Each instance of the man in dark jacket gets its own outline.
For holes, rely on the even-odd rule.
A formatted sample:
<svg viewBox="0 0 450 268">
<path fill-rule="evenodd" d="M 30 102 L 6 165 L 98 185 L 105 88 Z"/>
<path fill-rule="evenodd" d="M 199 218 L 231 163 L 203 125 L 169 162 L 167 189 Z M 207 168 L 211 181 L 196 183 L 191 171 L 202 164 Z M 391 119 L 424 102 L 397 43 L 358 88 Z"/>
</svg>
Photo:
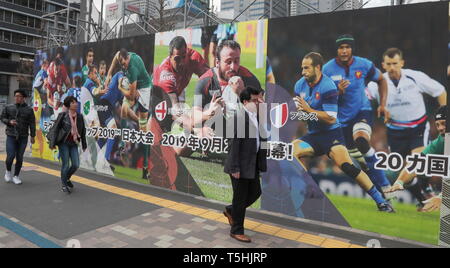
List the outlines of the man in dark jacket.
<svg viewBox="0 0 450 268">
<path fill-rule="evenodd" d="M 23 161 L 23 157 L 27 144 L 29 134 L 31 137 L 31 143 L 34 144 L 36 135 L 35 116 L 32 108 L 25 103 L 26 93 L 22 90 L 17 90 L 14 92 L 15 104 L 7 105 L 2 112 L 1 116 L 1 120 L 6 126 L 6 133 L 7 137 L 6 144 L 7 157 L 6 162 L 6 173 L 4 178 L 7 183 L 12 182 L 17 185 L 23 184 L 22 183 L 19 176 Z M 14 177 L 11 176 L 12 165 L 15 158 L 16 161 Z"/>
<path fill-rule="evenodd" d="M 232 205 L 226 207 L 224 214 L 228 219 L 231 226 L 230 236 L 241 242 L 251 242 L 250 238 L 244 234 L 244 220 L 247 207 L 251 206 L 261 196 L 260 172 L 267 172 L 266 149 L 266 139 L 264 139 L 258 120 L 258 106 L 262 101 L 260 97 L 260 91 L 252 87 L 248 87 L 240 94 L 240 99 L 244 107 L 237 112 L 234 118 L 236 123 L 233 138 L 229 140 L 229 151 L 227 160 L 225 164 L 225 173 L 230 174 L 233 190 L 233 196 Z M 240 126 L 243 122 L 245 127 Z M 240 130 L 245 128 L 245 132 Z"/>
</svg>

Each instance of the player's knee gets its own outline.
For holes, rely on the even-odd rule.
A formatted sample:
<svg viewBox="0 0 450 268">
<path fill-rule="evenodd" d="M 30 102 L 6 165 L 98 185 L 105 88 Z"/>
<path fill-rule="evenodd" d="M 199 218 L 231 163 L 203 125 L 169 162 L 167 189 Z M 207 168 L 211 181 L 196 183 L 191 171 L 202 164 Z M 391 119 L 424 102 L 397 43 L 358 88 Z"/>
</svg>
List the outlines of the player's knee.
<svg viewBox="0 0 450 268">
<path fill-rule="evenodd" d="M 355 143 L 359 151 L 364 155 L 368 153 L 371 147 L 367 139 L 363 137 L 358 137 L 355 141 Z"/>
<path fill-rule="evenodd" d="M 344 163 L 341 167 L 342 171 L 347 175 L 352 178 L 355 179 L 358 177 L 361 172 L 361 170 L 357 168 L 352 164 L 348 163 Z"/>
<path fill-rule="evenodd" d="M 312 146 L 309 144 L 303 141 L 299 141 L 301 140 L 294 142 L 294 153 L 297 157 L 301 157 L 308 156 L 312 155 L 314 151 Z"/>
</svg>

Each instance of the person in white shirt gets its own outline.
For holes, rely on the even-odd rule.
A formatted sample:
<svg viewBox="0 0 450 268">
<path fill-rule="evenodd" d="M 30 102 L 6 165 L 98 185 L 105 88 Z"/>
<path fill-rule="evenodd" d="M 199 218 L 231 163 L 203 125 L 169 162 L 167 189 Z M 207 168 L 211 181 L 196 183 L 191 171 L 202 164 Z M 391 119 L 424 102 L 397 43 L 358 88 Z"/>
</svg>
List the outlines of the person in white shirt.
<svg viewBox="0 0 450 268">
<path fill-rule="evenodd" d="M 385 71 L 384 75 L 388 82 L 388 94 L 387 107 L 391 115 L 391 119 L 387 124 L 388 142 L 391 152 L 395 152 L 400 154 L 404 157 L 412 153 L 421 152 L 428 143 L 429 132 L 430 128 L 426 112 L 426 108 L 423 94 L 427 94 L 437 99 L 440 106 L 446 105 L 447 94 L 445 87 L 422 72 L 409 69 L 403 69 L 405 64 L 402 51 L 397 48 L 389 48 L 383 55 L 383 61 L 382 65 Z M 376 84 L 370 83 L 368 87 L 368 92 L 370 97 L 377 100 L 379 99 L 378 92 Z"/>
<path fill-rule="evenodd" d="M 403 58 L 403 52 L 397 48 L 389 48 L 383 55 L 383 59 L 382 66 L 385 71 L 384 75 L 388 84 L 388 88 L 387 107 L 390 112 L 390 121 L 386 124 L 387 128 L 388 145 L 391 153 L 398 153 L 404 158 L 410 154 L 419 153 L 427 146 L 429 139 L 430 126 L 426 112 L 426 107 L 423 94 L 436 98 L 440 106 L 446 105 L 447 94 L 444 86 L 424 73 L 419 71 L 408 69 L 403 69 L 405 62 Z M 421 180 L 419 185 L 417 178 L 407 187 L 419 202 L 419 210 L 423 205 L 422 201 L 424 201 L 431 196 L 424 196 L 424 193 L 432 195 L 432 191 L 427 180 Z M 368 92 L 369 98 L 379 101 L 378 89 L 376 83 L 369 83 L 368 88 Z"/>
</svg>

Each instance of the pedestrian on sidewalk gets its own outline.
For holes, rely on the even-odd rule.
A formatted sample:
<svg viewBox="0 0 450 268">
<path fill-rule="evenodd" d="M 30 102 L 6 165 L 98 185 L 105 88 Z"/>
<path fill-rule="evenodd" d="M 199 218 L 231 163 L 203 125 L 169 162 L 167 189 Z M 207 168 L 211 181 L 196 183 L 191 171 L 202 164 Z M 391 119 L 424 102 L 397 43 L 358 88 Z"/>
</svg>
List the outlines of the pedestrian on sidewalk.
<svg viewBox="0 0 450 268">
<path fill-rule="evenodd" d="M 260 135 L 264 131 L 259 127 L 258 114 L 258 110 L 259 104 L 263 102 L 260 96 L 260 91 L 252 87 L 248 87 L 240 94 L 240 100 L 243 105 L 243 109 L 241 109 L 235 114 L 234 119 L 235 124 L 245 122 L 244 128 L 235 125 L 233 138 L 229 140 L 230 148 L 224 169 L 225 173 L 229 174 L 231 179 L 233 191 L 233 196 L 232 205 L 226 207 L 224 214 L 228 219 L 231 226 L 230 236 L 238 241 L 243 242 L 250 243 L 251 239 L 244 234 L 244 222 L 246 209 L 256 202 L 261 195 L 260 172 L 267 172 L 267 167 L 266 152 L 265 135 Z M 239 133 L 241 129 L 245 129 L 245 133 Z"/>
<path fill-rule="evenodd" d="M 1 117 L 1 121 L 7 126 L 5 131 L 7 136 L 6 143 L 7 158 L 6 159 L 6 173 L 4 178 L 7 183 L 12 182 L 17 185 L 23 184 L 19 177 L 23 162 L 23 158 L 28 141 L 28 136 L 30 135 L 32 145 L 35 142 L 36 130 L 34 113 L 32 108 L 25 103 L 25 99 L 27 95 L 25 91 L 19 89 L 14 91 L 15 103 L 6 106 L 2 112 Z M 15 169 L 13 178 L 11 175 L 12 165 L 15 158 L 16 160 Z"/>
<path fill-rule="evenodd" d="M 70 195 L 72 187 L 74 187 L 70 179 L 72 175 L 76 172 L 80 165 L 80 158 L 78 148 L 81 141 L 83 151 L 85 151 L 87 147 L 86 138 L 86 131 L 83 116 L 77 112 L 78 106 L 77 98 L 70 96 L 65 98 L 64 105 L 67 110 L 59 114 L 52 128 L 51 127 L 49 138 L 50 148 L 53 149 L 58 145 L 60 158 L 62 162 L 61 175 L 62 191 Z"/>
</svg>

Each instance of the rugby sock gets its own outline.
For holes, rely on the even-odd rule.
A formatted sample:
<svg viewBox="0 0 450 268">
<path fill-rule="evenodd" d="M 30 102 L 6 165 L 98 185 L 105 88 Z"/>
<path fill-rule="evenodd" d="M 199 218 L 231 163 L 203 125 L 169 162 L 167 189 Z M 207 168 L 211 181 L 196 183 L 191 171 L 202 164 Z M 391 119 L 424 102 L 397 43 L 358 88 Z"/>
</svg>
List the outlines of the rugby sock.
<svg viewBox="0 0 450 268">
<path fill-rule="evenodd" d="M 359 164 L 362 170 L 367 171 L 367 164 L 362 153 L 356 148 L 352 149 L 350 149 L 348 150 L 351 157 L 355 159 Z"/>
<path fill-rule="evenodd" d="M 143 169 L 147 169 L 148 167 L 148 159 L 150 146 L 148 145 L 144 145 L 144 154 L 143 165 Z"/>
<path fill-rule="evenodd" d="M 365 159 L 367 164 L 368 170 L 367 174 L 374 184 L 380 189 L 384 187 L 390 186 L 390 183 L 384 171 L 375 168 L 375 164 L 378 160 L 375 155 L 375 151 L 372 147 L 371 150 L 365 155 Z"/>
<path fill-rule="evenodd" d="M 111 155 L 112 152 L 115 144 L 115 139 L 108 139 L 107 143 L 106 141 L 106 146 L 105 157 L 108 162 L 110 161 Z"/>
<path fill-rule="evenodd" d="M 104 144 L 105 146 L 106 140 L 107 139 L 102 138 L 98 140 L 97 143 L 98 144 L 100 149 L 103 148 Z"/>
<path fill-rule="evenodd" d="M 374 185 L 367 193 L 368 193 L 377 204 L 380 204 L 387 203 L 385 199 L 384 199 L 382 195 L 377 189 Z"/>
</svg>

